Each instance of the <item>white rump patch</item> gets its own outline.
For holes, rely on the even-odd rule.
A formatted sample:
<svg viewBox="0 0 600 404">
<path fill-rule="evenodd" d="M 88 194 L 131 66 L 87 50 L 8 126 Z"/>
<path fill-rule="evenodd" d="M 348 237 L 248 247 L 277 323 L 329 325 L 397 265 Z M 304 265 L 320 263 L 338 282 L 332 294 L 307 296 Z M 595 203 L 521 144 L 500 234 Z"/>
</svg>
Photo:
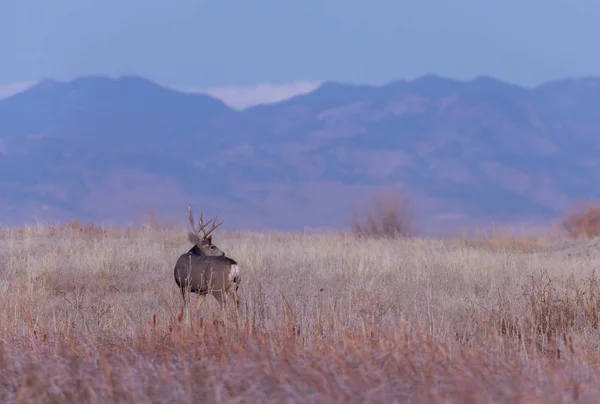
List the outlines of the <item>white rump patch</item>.
<svg viewBox="0 0 600 404">
<path fill-rule="evenodd" d="M 229 281 L 232 282 L 237 277 L 239 278 L 240 273 L 240 269 L 238 265 L 232 265 L 230 269 L 229 277 Z"/>
</svg>

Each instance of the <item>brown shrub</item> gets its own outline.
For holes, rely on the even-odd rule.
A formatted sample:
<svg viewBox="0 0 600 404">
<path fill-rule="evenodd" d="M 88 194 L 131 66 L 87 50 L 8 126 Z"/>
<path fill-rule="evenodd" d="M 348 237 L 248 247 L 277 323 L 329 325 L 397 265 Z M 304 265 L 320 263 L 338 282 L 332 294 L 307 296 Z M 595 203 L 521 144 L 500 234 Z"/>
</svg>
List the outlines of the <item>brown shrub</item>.
<svg viewBox="0 0 600 404">
<path fill-rule="evenodd" d="M 368 202 L 366 210 L 361 215 L 353 214 L 350 225 L 351 230 L 355 235 L 371 237 L 396 237 L 400 236 L 407 237 L 414 236 L 416 232 L 414 213 L 411 208 L 407 197 L 403 195 L 399 195 L 391 193 L 380 193 L 372 196 Z"/>
<path fill-rule="evenodd" d="M 559 223 L 561 228 L 572 238 L 579 238 L 596 237 L 600 236 L 600 202 L 588 203 L 590 204 L 576 206 L 569 212 L 566 215 Z"/>
</svg>

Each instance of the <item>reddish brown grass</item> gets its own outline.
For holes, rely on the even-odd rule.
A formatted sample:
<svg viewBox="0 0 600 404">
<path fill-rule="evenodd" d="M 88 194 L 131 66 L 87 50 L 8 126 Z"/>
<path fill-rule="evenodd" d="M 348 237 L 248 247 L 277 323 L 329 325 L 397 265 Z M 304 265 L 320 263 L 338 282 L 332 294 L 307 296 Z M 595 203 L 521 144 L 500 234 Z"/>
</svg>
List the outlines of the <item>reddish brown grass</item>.
<svg viewBox="0 0 600 404">
<path fill-rule="evenodd" d="M 400 323 L 386 329 L 365 320 L 362 334 L 341 330 L 339 336 L 326 329 L 319 339 L 309 342 L 302 335 L 302 330 L 293 334 L 283 320 L 278 328 L 264 332 L 253 330 L 248 320 L 235 322 L 228 328 L 213 321 L 194 323 L 187 327 L 175 317 L 162 318 L 154 315 L 132 332 L 136 336 L 123 341 L 100 341 L 77 335 L 68 329 L 69 319 L 57 314 L 58 327 L 52 330 L 33 331 L 24 335 L 12 330 L 3 330 L 0 348 L 0 394 L 5 402 L 197 402 L 197 396 L 208 402 L 341 402 L 452 402 L 537 402 L 541 403 L 592 402 L 597 398 L 600 375 L 598 351 L 579 338 L 563 337 L 566 352 L 560 357 L 556 342 L 547 342 L 545 350 L 525 345 L 521 350 L 515 336 L 490 337 L 466 345 L 450 340 L 443 340 L 409 324 Z"/>
</svg>

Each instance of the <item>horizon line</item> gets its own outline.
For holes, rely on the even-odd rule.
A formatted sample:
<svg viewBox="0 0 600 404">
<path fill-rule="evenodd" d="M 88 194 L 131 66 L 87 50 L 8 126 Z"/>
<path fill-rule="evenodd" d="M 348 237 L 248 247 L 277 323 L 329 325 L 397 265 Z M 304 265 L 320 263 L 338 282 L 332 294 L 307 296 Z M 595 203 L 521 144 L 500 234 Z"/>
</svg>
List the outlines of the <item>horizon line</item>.
<svg viewBox="0 0 600 404">
<path fill-rule="evenodd" d="M 390 80 L 382 84 L 373 84 L 337 81 L 332 79 L 324 80 L 297 80 L 284 83 L 275 83 L 264 81 L 249 85 L 226 85 L 204 88 L 196 86 L 170 86 L 139 74 L 122 74 L 118 75 L 93 73 L 66 78 L 45 77 L 36 81 L 22 81 L 0 86 L 0 102 L 25 92 L 44 83 L 67 84 L 86 79 L 106 79 L 116 81 L 126 79 L 139 79 L 169 90 L 184 94 L 202 94 L 220 100 L 229 107 L 236 110 L 242 110 L 256 106 L 274 104 L 289 100 L 295 97 L 313 93 L 325 85 L 337 85 L 355 87 L 382 88 L 399 83 L 412 84 L 419 81 L 430 79 L 466 84 L 481 80 L 495 81 L 507 85 L 532 90 L 553 83 L 576 80 L 600 80 L 600 75 L 565 76 L 541 82 L 536 85 L 525 85 L 513 83 L 491 75 L 481 74 L 467 79 L 463 79 L 435 73 L 426 73 L 410 79 L 402 78 Z"/>
</svg>

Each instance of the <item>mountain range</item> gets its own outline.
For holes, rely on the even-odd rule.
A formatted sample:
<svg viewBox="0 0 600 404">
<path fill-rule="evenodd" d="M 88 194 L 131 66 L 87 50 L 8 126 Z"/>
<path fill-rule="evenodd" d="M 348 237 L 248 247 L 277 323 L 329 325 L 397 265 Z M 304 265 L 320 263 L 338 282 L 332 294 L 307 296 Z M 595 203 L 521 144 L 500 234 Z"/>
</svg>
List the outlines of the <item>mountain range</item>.
<svg viewBox="0 0 600 404">
<path fill-rule="evenodd" d="M 600 78 L 588 77 L 557 80 L 534 87 L 521 87 L 488 77 L 464 81 L 429 75 L 410 81 L 396 81 L 379 87 L 326 82 L 314 91 L 276 103 L 235 110 L 209 95 L 178 92 L 137 76 L 108 77 L 88 76 L 64 82 L 47 79 L 16 95 L 0 100 L 0 225 L 20 225 L 38 220 L 61 222 L 75 219 L 100 223 L 126 224 L 150 209 L 182 226 L 187 226 L 187 203 L 209 215 L 219 212 L 228 228 L 292 230 L 310 227 L 345 227 L 350 213 L 359 210 L 367 198 L 379 191 L 393 191 L 409 196 L 421 225 L 428 229 L 489 222 L 550 223 L 567 210 L 574 201 L 600 199 Z"/>
</svg>

